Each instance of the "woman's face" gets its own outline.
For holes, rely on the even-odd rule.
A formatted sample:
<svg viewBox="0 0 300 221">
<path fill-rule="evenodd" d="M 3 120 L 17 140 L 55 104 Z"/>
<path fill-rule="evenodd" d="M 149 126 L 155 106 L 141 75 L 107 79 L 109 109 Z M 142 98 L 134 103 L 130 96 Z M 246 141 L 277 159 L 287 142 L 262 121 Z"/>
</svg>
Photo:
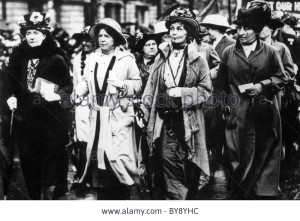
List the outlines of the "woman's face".
<svg viewBox="0 0 300 221">
<path fill-rule="evenodd" d="M 46 37 L 46 35 L 41 32 L 37 30 L 27 30 L 26 33 L 26 39 L 30 47 L 36 47 L 40 46 Z"/>
<path fill-rule="evenodd" d="M 166 33 L 161 36 L 161 41 L 164 42 L 170 42 L 171 41 L 171 37 L 170 37 L 169 33 Z"/>
<path fill-rule="evenodd" d="M 155 55 L 156 57 L 156 55 L 158 51 L 158 47 L 156 41 L 152 40 L 148 40 L 144 46 L 143 48 L 144 56 L 148 58 L 153 58 Z"/>
<path fill-rule="evenodd" d="M 184 25 L 180 22 L 176 22 L 170 25 L 170 34 L 172 43 L 181 44 L 186 43 L 187 39 L 187 32 L 184 27 Z"/>
<path fill-rule="evenodd" d="M 267 26 L 265 26 L 261 32 L 260 31 L 259 37 L 264 40 L 265 39 L 268 37 L 272 36 L 272 30 Z"/>
<path fill-rule="evenodd" d="M 256 37 L 256 32 L 252 29 L 247 27 L 241 26 L 237 26 L 237 29 L 238 37 L 242 44 L 243 43 L 251 43 L 255 41 Z"/>
<path fill-rule="evenodd" d="M 114 49 L 115 48 L 114 44 L 115 44 L 114 40 L 111 35 L 108 34 L 105 29 L 101 29 L 98 36 L 99 45 L 101 49 L 101 50 L 106 51 L 110 51 Z"/>
<path fill-rule="evenodd" d="M 83 40 L 83 42 L 81 44 L 83 48 L 83 51 L 89 53 L 93 51 L 95 47 L 95 41 L 93 40 L 87 41 L 89 40 Z"/>
</svg>

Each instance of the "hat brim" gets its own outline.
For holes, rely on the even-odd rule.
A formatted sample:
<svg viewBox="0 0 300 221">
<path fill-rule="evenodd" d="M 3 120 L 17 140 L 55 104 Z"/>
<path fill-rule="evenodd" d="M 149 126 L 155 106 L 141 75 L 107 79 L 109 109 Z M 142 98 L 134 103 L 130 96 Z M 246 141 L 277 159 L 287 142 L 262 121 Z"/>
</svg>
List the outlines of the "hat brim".
<svg viewBox="0 0 300 221">
<path fill-rule="evenodd" d="M 226 26 L 213 24 L 209 23 L 202 23 L 204 22 L 200 23 L 201 26 L 208 27 L 214 27 L 219 28 L 226 29 L 230 28 L 230 26 Z"/>
<path fill-rule="evenodd" d="M 149 35 L 148 35 L 144 38 L 139 40 L 135 46 L 135 48 L 134 46 L 135 51 L 140 52 L 144 49 L 143 48 L 145 45 L 149 40 L 154 40 L 158 45 L 160 40 L 160 39 L 159 35 L 155 34 L 151 34 Z"/>
<path fill-rule="evenodd" d="M 199 24 L 195 19 L 187 17 L 177 17 L 173 16 L 175 17 L 169 17 L 166 22 L 166 24 L 165 24 L 167 29 L 169 30 L 172 23 L 177 22 L 182 22 L 187 23 L 190 28 L 192 28 L 192 30 L 191 30 L 195 36 L 198 36 L 200 32 L 200 26 Z"/>
<path fill-rule="evenodd" d="M 74 34 L 73 34 L 72 38 L 78 41 L 89 40 L 93 40 L 93 39 L 90 35 L 85 33 L 86 34 L 82 33 L 76 33 Z"/>
<path fill-rule="evenodd" d="M 116 34 L 119 38 L 121 42 L 119 42 L 123 45 L 127 43 L 127 41 L 124 35 L 119 33 L 119 32 L 114 29 L 111 27 L 105 24 L 103 24 L 99 23 L 101 24 L 96 24 L 90 28 L 89 33 L 90 37 L 91 36 L 94 40 L 96 36 L 95 35 L 96 33 L 95 32 L 99 27 L 99 31 L 102 27 L 108 27 L 112 29 Z"/>
<path fill-rule="evenodd" d="M 269 22 L 268 26 L 273 29 L 277 29 L 283 27 L 284 25 L 285 24 L 281 21 L 277 19 L 271 19 Z"/>
</svg>

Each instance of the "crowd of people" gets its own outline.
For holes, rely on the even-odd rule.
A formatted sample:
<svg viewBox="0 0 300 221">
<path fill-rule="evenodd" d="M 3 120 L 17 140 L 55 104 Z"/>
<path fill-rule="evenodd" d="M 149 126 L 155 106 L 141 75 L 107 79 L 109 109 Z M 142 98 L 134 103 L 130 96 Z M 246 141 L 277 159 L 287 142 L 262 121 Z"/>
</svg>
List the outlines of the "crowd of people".
<svg viewBox="0 0 300 221">
<path fill-rule="evenodd" d="M 245 8 L 239 9 L 237 17 L 231 26 L 223 15 L 217 14 L 208 15 L 202 22 L 197 21 L 195 14 L 188 9 L 180 7 L 172 11 L 165 21 L 155 23 L 153 33 L 139 32 L 133 37 L 123 33 L 120 24 L 112 18 L 104 18 L 72 36 L 76 43 L 71 44 L 65 42 L 63 29 L 51 33 L 49 28 L 50 18 L 46 13 L 35 12 L 23 16 L 19 19 L 20 33 L 16 42 L 2 38 L 1 45 L 11 49 L 2 63 L 0 75 L 1 104 L 0 139 L 0 196 L 4 199 L 8 192 L 12 173 L 13 145 L 17 146 L 22 170 L 29 197 L 33 200 L 57 199 L 70 191 L 67 179 L 70 163 L 77 169 L 71 186 L 79 196 L 89 189 L 95 190 L 98 199 L 111 200 L 143 200 L 143 191 L 148 192 L 153 200 L 174 200 L 197 199 L 197 193 L 202 190 L 213 180 L 216 171 L 224 170 L 231 199 L 276 199 L 280 190 L 280 177 L 282 170 L 290 166 L 297 156 L 300 126 L 300 89 L 299 85 L 300 39 L 294 30 L 299 21 L 290 14 L 272 11 L 266 1 L 254 0 Z"/>
</svg>

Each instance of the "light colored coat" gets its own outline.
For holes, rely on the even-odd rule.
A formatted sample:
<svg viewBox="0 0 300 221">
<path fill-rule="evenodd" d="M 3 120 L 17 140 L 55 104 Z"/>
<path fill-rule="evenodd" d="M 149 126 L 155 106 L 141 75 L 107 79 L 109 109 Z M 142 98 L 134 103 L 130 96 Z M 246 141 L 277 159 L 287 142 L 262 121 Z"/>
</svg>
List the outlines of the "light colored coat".
<svg viewBox="0 0 300 221">
<path fill-rule="evenodd" d="M 116 75 L 117 79 L 126 83 L 126 90 L 122 92 L 118 89 L 118 93 L 114 94 L 110 94 L 109 87 L 106 91 L 106 101 L 102 107 L 98 105 L 95 98 L 96 94 L 95 83 L 95 67 L 96 63 L 100 64 L 101 54 L 101 49 L 97 50 L 90 56 L 83 81 L 76 86 L 76 93 L 81 96 L 86 95 L 89 91 L 89 99 L 91 106 L 90 121 L 91 125 L 87 149 L 87 153 L 88 159 L 85 172 L 80 182 L 82 182 L 86 174 L 87 168 L 95 154 L 91 152 L 96 134 L 95 134 L 97 122 L 99 124 L 101 119 L 99 140 L 97 154 L 98 168 L 105 169 L 104 156 L 104 152 L 106 153 L 111 167 L 114 171 L 120 182 L 131 186 L 134 182 L 138 182 L 138 177 L 136 145 L 134 130 L 134 111 L 131 97 L 140 91 L 141 87 L 141 79 L 139 75 L 139 71 L 134 59 L 133 55 L 121 48 L 117 47 L 114 53 L 116 60 L 112 70 Z M 100 119 L 97 119 L 97 112 L 100 111 Z M 99 64 L 98 71 L 101 67 Z M 120 94 L 124 95 L 121 98 Z"/>
<path fill-rule="evenodd" d="M 89 106 L 87 102 L 83 101 L 83 103 L 75 108 L 75 113 L 76 133 L 76 138 L 78 141 L 82 141 L 86 142 L 88 141 L 89 129 L 90 129 L 89 124 L 89 112 L 90 114 Z M 73 84 L 75 89 L 77 85 L 78 85 L 78 83 L 82 81 L 83 76 L 81 76 L 81 56 L 82 52 L 81 52 L 75 56 L 73 62 Z M 86 66 L 84 67 L 86 68 L 89 55 L 90 54 L 85 55 L 87 56 L 85 62 Z"/>
<path fill-rule="evenodd" d="M 205 139 L 205 127 L 202 106 L 209 97 L 210 96 L 211 80 L 209 73 L 209 68 L 205 59 L 197 50 L 197 46 L 193 44 L 188 44 L 187 71 L 185 82 L 181 90 L 182 92 L 182 105 L 191 108 L 190 112 L 184 108 L 183 113 L 185 133 L 185 141 L 189 148 L 189 160 L 196 164 L 202 171 L 208 175 L 210 174 L 209 167 L 208 156 Z M 145 114 L 145 119 L 148 123 L 147 128 L 147 136 L 151 154 L 156 145 L 156 141 L 160 138 L 163 124 L 165 122 L 158 116 L 156 105 L 157 99 L 162 91 L 160 91 L 161 85 L 165 83 L 163 78 L 167 56 L 171 48 L 166 43 L 165 47 L 161 47 L 163 53 L 157 57 L 145 89 L 142 100 L 143 103 L 142 108 Z M 192 132 L 191 125 L 188 117 L 188 113 L 192 114 L 196 123 L 198 123 L 200 130 L 196 132 Z"/>
</svg>

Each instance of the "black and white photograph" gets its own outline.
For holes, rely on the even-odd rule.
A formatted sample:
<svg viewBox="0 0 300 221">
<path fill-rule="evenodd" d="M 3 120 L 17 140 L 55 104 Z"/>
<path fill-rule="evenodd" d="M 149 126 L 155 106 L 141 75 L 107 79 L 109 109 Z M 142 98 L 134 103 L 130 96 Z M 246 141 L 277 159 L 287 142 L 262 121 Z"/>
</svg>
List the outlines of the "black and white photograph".
<svg viewBox="0 0 300 221">
<path fill-rule="evenodd" d="M 221 206 L 210 204 L 210 213 L 219 213 L 218 207 L 254 202 L 261 207 L 267 203 L 294 202 L 300 199 L 300 0 L 279 1 L 275 0 L 0 0 L 0 202 L 4 209 L 7 201 L 18 203 L 25 202 L 42 204 L 50 201 L 63 202 L 80 201 L 80 205 L 96 202 L 98 206 L 107 205 L 106 209 L 99 210 L 98 214 L 112 217 L 116 214 L 148 216 L 154 218 L 176 215 L 199 216 L 206 213 L 200 203 L 215 203 L 222 201 Z M 68 208 L 73 213 L 77 212 L 72 208 Z M 173 200 L 169 205 L 165 200 Z"/>
</svg>

